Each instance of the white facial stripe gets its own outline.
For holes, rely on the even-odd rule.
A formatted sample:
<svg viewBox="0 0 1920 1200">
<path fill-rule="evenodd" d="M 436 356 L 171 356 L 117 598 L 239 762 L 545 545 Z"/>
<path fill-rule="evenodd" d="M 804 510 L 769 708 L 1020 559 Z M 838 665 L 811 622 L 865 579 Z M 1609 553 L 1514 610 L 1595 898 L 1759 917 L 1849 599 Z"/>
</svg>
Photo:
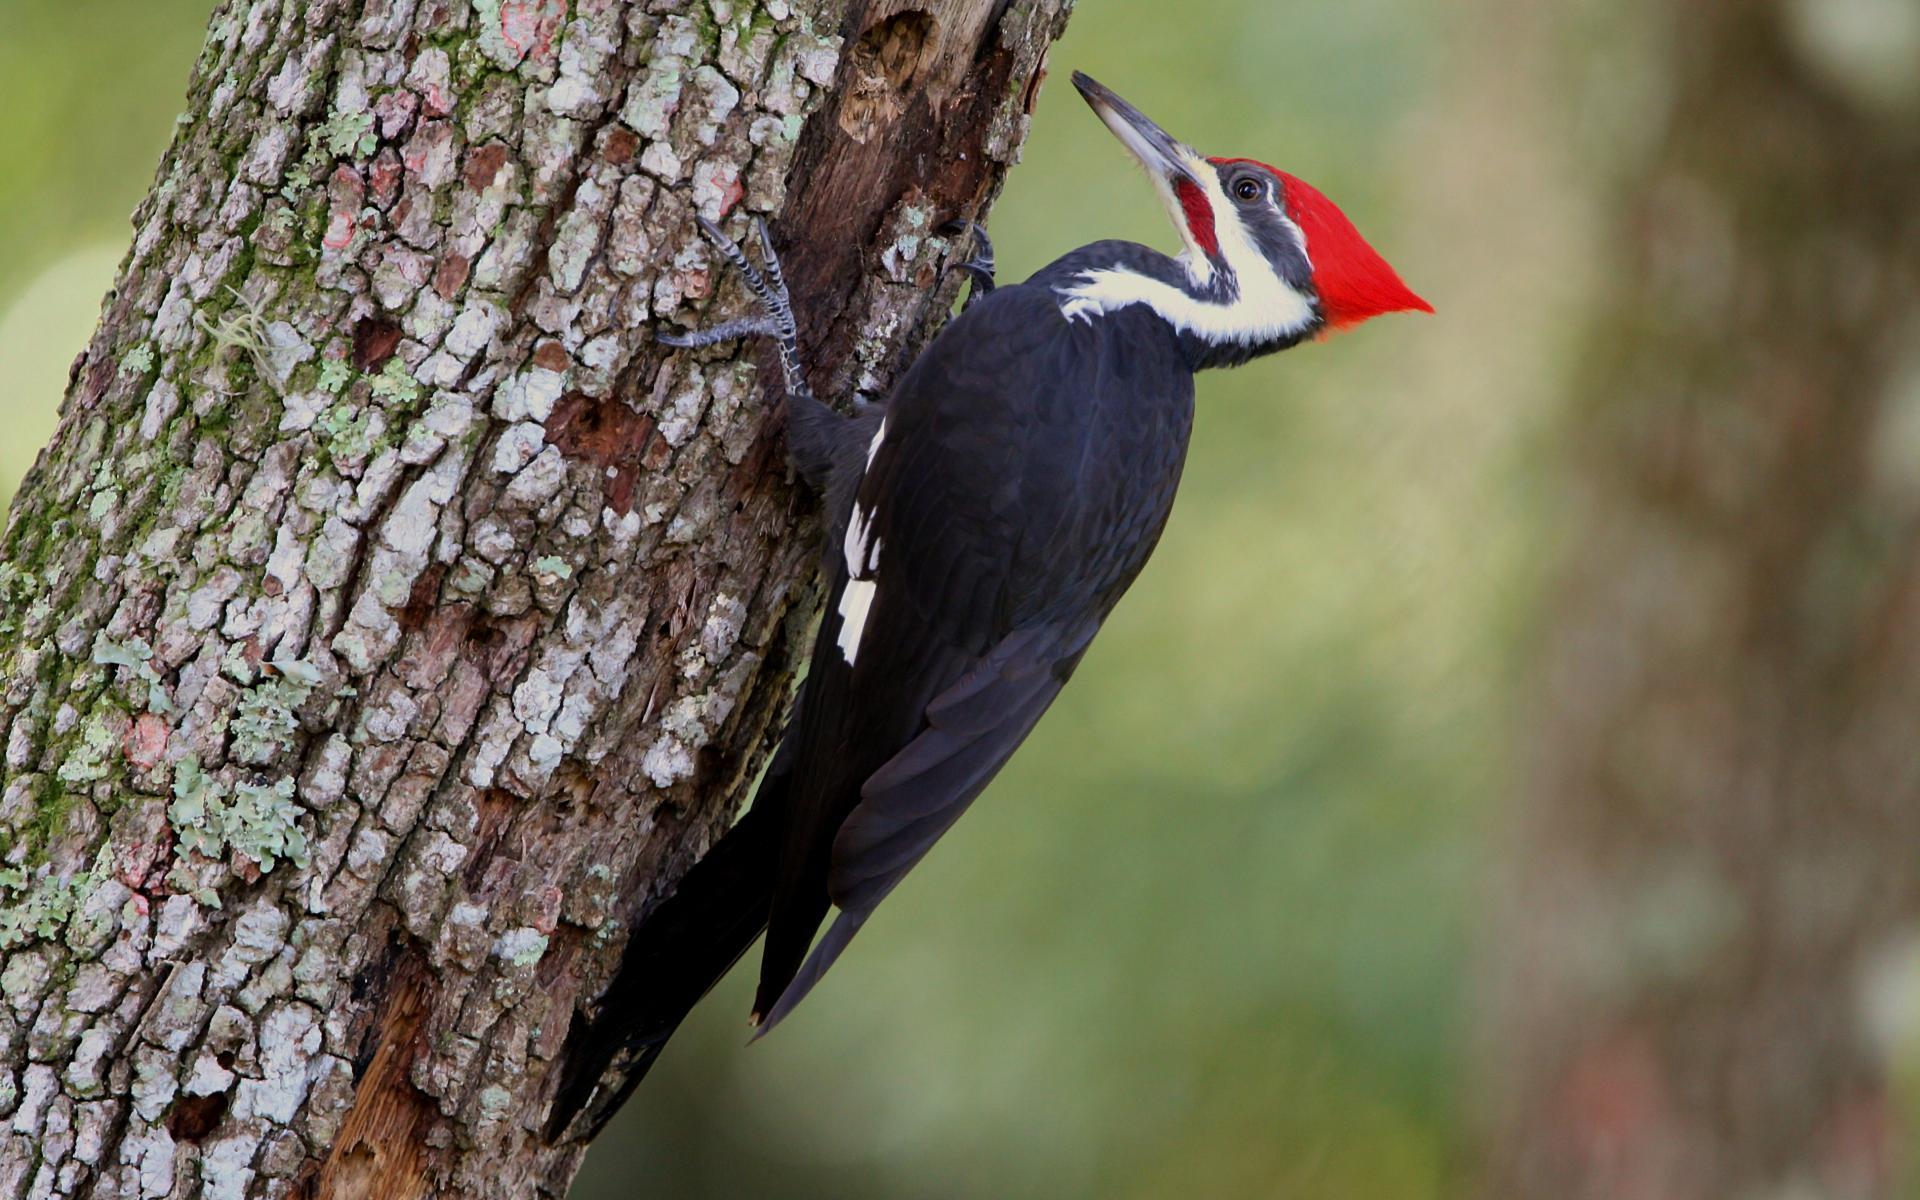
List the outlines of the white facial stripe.
<svg viewBox="0 0 1920 1200">
<path fill-rule="evenodd" d="M 1208 169 L 1200 177 L 1209 203 L 1216 217 L 1215 230 L 1222 257 L 1244 290 L 1250 278 L 1269 278 L 1291 291 L 1278 277 L 1264 254 L 1248 235 L 1244 223 L 1239 219 L 1238 206 L 1227 198 L 1216 170 L 1206 163 Z M 1304 238 L 1297 225 L 1281 211 L 1277 214 L 1305 255 Z M 1268 204 L 1278 209 L 1274 182 L 1267 176 Z"/>
<path fill-rule="evenodd" d="M 1060 309 L 1066 318 L 1088 320 L 1136 304 L 1146 304 L 1177 330 L 1191 333 L 1212 344 L 1237 343 L 1252 345 L 1283 339 L 1307 328 L 1316 317 L 1309 299 L 1286 284 L 1269 268 L 1264 266 L 1250 278 L 1239 274 L 1239 294 L 1233 302 L 1224 304 L 1203 300 L 1160 280 L 1121 269 L 1100 269 L 1082 273 L 1082 283 L 1071 289 L 1057 291 L 1064 299 Z"/>
<path fill-rule="evenodd" d="M 1239 293 L 1231 303 L 1208 302 L 1159 280 L 1117 268 L 1086 271 L 1079 286 L 1058 292 L 1064 299 L 1060 311 L 1069 319 L 1088 319 L 1139 303 L 1147 304 L 1174 327 L 1213 343 L 1259 344 L 1298 334 L 1316 319 L 1311 299 L 1282 280 L 1248 235 L 1235 207 L 1226 197 L 1213 164 L 1190 153 L 1188 165 L 1201 186 L 1212 211 L 1219 251 L 1232 273 Z M 1207 256 L 1195 242 L 1173 185 L 1156 173 L 1155 183 L 1187 248 L 1178 258 L 1195 287 L 1206 287 L 1215 273 Z M 1296 225 L 1282 213 L 1282 219 L 1305 253 L 1304 238 Z"/>
<path fill-rule="evenodd" d="M 1204 287 L 1210 284 L 1216 272 L 1212 260 L 1197 240 L 1187 220 L 1185 210 L 1174 187 L 1164 179 L 1157 179 L 1156 183 L 1171 218 L 1179 232 L 1185 247 L 1177 259 L 1182 265 L 1190 281 L 1197 287 Z"/>
</svg>

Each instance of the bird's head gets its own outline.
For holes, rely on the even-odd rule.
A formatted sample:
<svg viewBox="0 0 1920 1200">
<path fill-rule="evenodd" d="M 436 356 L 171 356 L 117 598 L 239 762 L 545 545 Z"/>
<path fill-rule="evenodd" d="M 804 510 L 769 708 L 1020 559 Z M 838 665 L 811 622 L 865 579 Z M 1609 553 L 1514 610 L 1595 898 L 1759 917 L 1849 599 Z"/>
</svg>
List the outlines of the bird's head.
<svg viewBox="0 0 1920 1200">
<path fill-rule="evenodd" d="M 1084 73 L 1074 72 L 1073 83 L 1098 116 L 1146 169 L 1187 247 L 1182 258 L 1195 298 L 1216 308 L 1193 318 L 1232 340 L 1250 343 L 1268 339 L 1290 341 L 1312 333 L 1338 331 L 1391 311 L 1432 311 L 1323 193 L 1294 176 L 1253 159 L 1206 157 L 1174 138 L 1126 101 Z"/>
</svg>

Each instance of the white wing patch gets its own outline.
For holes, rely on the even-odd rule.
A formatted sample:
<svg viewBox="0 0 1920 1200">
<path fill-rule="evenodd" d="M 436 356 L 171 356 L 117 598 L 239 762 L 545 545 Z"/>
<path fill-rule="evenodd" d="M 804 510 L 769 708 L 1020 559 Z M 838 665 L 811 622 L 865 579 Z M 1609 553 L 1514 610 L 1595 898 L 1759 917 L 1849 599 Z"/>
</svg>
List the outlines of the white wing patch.
<svg viewBox="0 0 1920 1200">
<path fill-rule="evenodd" d="M 868 543 L 871 532 L 871 524 L 868 514 L 856 503 L 851 515 L 843 544 L 843 553 L 849 575 L 854 578 L 863 578 L 867 573 Z"/>
<path fill-rule="evenodd" d="M 877 594 L 877 583 L 872 577 L 878 568 L 882 544 L 881 539 L 872 536 L 873 512 L 855 503 L 843 542 L 843 553 L 849 577 L 837 607 L 842 624 L 836 640 L 846 662 L 851 666 L 855 661 L 871 606 Z M 869 445 L 866 458 L 866 469 L 871 470 L 886 434 L 886 422 L 884 416 Z"/>
<path fill-rule="evenodd" d="M 883 540 L 872 536 L 872 521 L 870 512 L 855 504 L 842 546 L 849 577 L 837 608 L 843 623 L 836 641 L 848 665 L 854 664 L 868 614 L 877 592 L 877 584 L 871 577 L 878 567 Z M 876 435 L 873 445 L 877 448 L 881 436 Z"/>
<path fill-rule="evenodd" d="M 864 628 L 877 588 L 874 582 L 866 580 L 849 580 L 843 592 L 838 608 L 842 623 L 837 642 L 845 660 L 850 666 L 854 664 Z"/>
</svg>

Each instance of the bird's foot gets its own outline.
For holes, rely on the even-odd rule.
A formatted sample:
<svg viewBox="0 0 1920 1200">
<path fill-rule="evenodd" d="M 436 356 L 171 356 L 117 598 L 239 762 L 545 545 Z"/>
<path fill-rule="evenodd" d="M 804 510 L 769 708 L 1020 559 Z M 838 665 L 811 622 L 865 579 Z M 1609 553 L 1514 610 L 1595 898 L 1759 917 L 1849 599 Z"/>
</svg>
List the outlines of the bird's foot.
<svg viewBox="0 0 1920 1200">
<path fill-rule="evenodd" d="M 656 333 L 656 341 L 679 348 L 699 348 L 754 335 L 772 338 L 778 347 L 785 386 L 789 395 L 811 397 L 797 341 L 797 323 L 784 275 L 765 220 L 756 219 L 754 223 L 765 268 L 757 270 L 742 248 L 702 215 L 694 215 L 701 234 L 738 271 L 754 296 L 760 311 L 756 316 L 728 321 L 706 329 L 682 333 Z"/>
<path fill-rule="evenodd" d="M 994 247 L 984 227 L 970 220 L 952 220 L 940 226 L 936 232 L 943 236 L 953 237 L 965 233 L 971 233 L 975 254 L 968 260 L 943 267 L 941 273 L 942 279 L 949 270 L 957 270 L 966 274 L 972 280 L 972 286 L 962 311 L 996 288 Z"/>
</svg>

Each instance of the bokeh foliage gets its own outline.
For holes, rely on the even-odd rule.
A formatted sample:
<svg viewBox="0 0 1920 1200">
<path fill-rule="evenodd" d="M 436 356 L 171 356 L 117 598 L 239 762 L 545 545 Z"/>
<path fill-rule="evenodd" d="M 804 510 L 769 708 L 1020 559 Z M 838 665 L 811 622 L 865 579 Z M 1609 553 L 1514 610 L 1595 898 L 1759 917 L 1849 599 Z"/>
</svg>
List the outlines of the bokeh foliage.
<svg viewBox="0 0 1920 1200">
<path fill-rule="evenodd" d="M 88 0 L 79 4 L 6 0 L 0 12 L 0 240 L 0 440 L 0 504 L 10 500 L 17 482 L 52 431 L 54 411 L 73 357 L 84 347 L 102 297 L 131 236 L 127 218 L 148 188 L 182 100 L 188 69 L 203 42 L 208 10 L 207 0 Z"/>
</svg>

